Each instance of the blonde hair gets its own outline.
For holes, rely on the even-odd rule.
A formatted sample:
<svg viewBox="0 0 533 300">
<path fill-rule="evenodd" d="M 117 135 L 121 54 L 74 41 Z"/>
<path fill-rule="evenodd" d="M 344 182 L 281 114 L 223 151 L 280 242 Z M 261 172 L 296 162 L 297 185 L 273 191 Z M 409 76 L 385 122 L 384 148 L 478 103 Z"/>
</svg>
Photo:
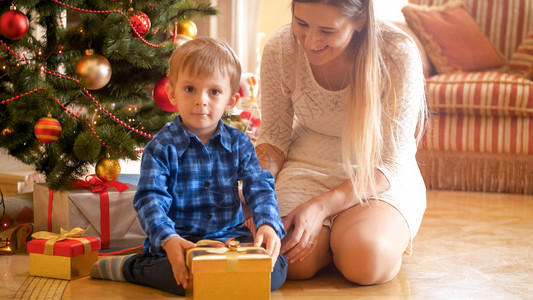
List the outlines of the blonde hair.
<svg viewBox="0 0 533 300">
<path fill-rule="evenodd" d="M 391 96 L 393 103 L 392 115 L 386 117 L 393 118 L 397 100 L 396 90 L 390 88 L 392 85 L 389 72 L 384 61 L 384 54 L 381 48 L 383 41 L 381 30 L 375 18 L 373 0 L 292 0 L 293 12 L 295 2 L 316 3 L 321 3 L 339 8 L 340 12 L 349 17 L 356 19 L 362 16 L 366 18 L 366 23 L 360 32 L 355 32 L 349 47 L 352 47 L 354 60 L 350 71 L 353 82 L 349 85 L 348 117 L 344 126 L 341 146 L 343 163 L 348 177 L 360 202 L 366 203 L 368 199 L 376 197 L 376 167 L 382 163 L 383 138 L 383 130 L 395 131 L 388 128 L 382 128 L 383 107 L 381 98 Z M 422 132 L 425 116 L 425 110 L 421 109 L 418 126 L 417 141 L 421 139 Z M 395 143 L 393 151 L 397 151 Z M 393 120 L 391 126 L 396 125 Z"/>
<path fill-rule="evenodd" d="M 238 93 L 241 76 L 241 65 L 237 56 L 233 50 L 226 42 L 207 37 L 196 38 L 177 47 L 173 52 L 169 60 L 169 70 L 168 74 L 169 80 L 169 84 L 173 87 L 177 81 L 180 72 L 184 71 L 192 76 L 212 74 L 218 72 L 229 75 L 232 94 Z"/>
</svg>

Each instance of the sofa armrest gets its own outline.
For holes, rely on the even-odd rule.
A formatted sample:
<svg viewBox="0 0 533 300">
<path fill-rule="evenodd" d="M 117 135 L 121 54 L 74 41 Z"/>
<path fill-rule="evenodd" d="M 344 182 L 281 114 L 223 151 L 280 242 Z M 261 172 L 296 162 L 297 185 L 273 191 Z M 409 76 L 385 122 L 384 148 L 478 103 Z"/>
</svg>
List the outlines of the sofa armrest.
<svg viewBox="0 0 533 300">
<path fill-rule="evenodd" d="M 411 30 L 405 22 L 395 21 L 391 23 L 411 37 L 415 42 L 419 50 L 422 59 L 424 70 L 424 74 L 426 78 L 430 76 L 435 74 L 435 71 L 433 66 L 430 61 L 428 56 L 421 42 L 414 32 Z"/>
</svg>

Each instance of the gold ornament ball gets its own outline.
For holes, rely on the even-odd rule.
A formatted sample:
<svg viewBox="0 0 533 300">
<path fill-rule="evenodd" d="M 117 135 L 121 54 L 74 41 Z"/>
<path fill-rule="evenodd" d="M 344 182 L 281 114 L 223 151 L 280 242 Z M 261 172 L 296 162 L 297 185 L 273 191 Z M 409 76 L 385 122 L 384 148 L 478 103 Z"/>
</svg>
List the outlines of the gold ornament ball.
<svg viewBox="0 0 533 300">
<path fill-rule="evenodd" d="M 117 160 L 110 158 L 102 158 L 97 164 L 95 169 L 97 177 L 103 181 L 106 182 L 110 182 L 115 180 L 119 177 L 121 169 L 119 162 Z"/>
<path fill-rule="evenodd" d="M 197 27 L 195 23 L 189 20 L 181 20 L 178 25 L 177 34 L 182 34 L 188 36 L 193 39 L 196 37 L 197 33 Z"/>
<path fill-rule="evenodd" d="M 75 72 L 82 77 L 83 83 L 88 89 L 92 90 L 96 90 L 101 88 L 105 86 L 109 81 L 111 77 L 111 66 L 108 60 L 103 56 L 98 54 L 94 54 L 92 49 L 86 50 L 86 55 L 81 58 L 78 62 L 76 66 Z"/>
</svg>

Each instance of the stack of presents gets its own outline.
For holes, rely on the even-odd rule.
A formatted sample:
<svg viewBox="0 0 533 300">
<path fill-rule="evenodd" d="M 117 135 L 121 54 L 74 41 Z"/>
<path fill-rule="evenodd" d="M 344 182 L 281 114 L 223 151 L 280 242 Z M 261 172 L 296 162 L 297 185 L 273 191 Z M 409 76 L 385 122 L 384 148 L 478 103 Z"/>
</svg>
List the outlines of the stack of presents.
<svg viewBox="0 0 533 300">
<path fill-rule="evenodd" d="M 35 184 L 33 195 L 34 219 L 34 236 L 42 237 L 28 242 L 27 247 L 30 254 L 30 275 L 67 279 L 89 275 L 90 267 L 98 258 L 99 251 L 126 251 L 131 249 L 140 248 L 146 236 L 142 229 L 133 206 L 133 199 L 136 192 L 136 186 L 115 181 L 111 182 L 104 182 L 95 176 L 91 176 L 84 180 L 80 180 L 69 187 L 54 191 L 48 188 L 47 184 Z"/>
<path fill-rule="evenodd" d="M 34 228 L 33 239 L 26 244 L 30 259 L 30 275 L 70 280 L 89 275 L 91 267 L 98 259 L 99 255 L 117 255 L 124 251 L 140 249 L 146 236 L 140 225 L 137 215 L 133 207 L 133 200 L 136 190 L 136 186 L 119 182 L 102 182 L 96 176 L 87 180 L 79 181 L 70 188 L 53 191 L 45 184 L 36 184 L 34 188 Z M 242 298 L 243 295 L 254 295 L 253 299 L 270 299 L 270 282 L 271 260 L 263 248 L 240 245 L 236 247 L 223 243 L 206 245 L 197 247 L 186 252 L 187 265 L 191 274 L 191 287 L 187 292 L 188 298 L 199 299 Z M 241 288 L 235 289 L 236 284 Z"/>
</svg>

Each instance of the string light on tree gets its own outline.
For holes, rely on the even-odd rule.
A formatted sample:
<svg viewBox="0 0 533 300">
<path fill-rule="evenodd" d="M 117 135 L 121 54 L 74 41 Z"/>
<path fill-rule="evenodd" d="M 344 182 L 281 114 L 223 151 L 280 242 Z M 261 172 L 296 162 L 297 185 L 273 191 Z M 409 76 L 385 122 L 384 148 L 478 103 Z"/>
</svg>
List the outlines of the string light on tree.
<svg viewBox="0 0 533 300">
<path fill-rule="evenodd" d="M 102 113 L 97 109 L 95 109 L 95 111 L 91 119 L 91 124 L 95 126 L 98 126 L 102 117 Z"/>
<path fill-rule="evenodd" d="M 12 133 L 13 133 L 13 129 L 9 127 L 7 127 L 3 129 L 1 133 L 4 136 L 6 136 Z"/>
<path fill-rule="evenodd" d="M 126 115 L 128 119 L 128 123 L 129 121 L 131 123 L 136 121 L 136 116 L 138 109 L 137 105 L 129 104 L 125 106 L 124 105 L 125 112 L 126 110 Z"/>
</svg>

